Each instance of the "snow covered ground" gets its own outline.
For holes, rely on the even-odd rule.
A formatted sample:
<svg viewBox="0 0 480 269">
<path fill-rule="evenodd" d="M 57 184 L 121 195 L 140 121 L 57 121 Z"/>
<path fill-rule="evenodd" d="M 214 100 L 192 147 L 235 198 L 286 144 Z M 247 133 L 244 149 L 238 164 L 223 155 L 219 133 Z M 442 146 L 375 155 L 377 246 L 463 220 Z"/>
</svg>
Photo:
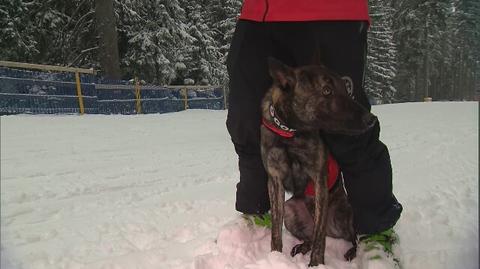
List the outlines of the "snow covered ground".
<svg viewBox="0 0 480 269">
<path fill-rule="evenodd" d="M 234 211 L 235 186 L 238 176 L 234 151 L 225 128 L 226 111 L 190 110 L 173 114 L 126 116 L 87 115 L 83 116 L 33 116 L 25 115 L 1 117 L 1 268 L 143 268 L 209 269 L 270 268 L 307 268 L 308 256 L 289 257 L 288 253 L 269 253 L 269 230 L 260 229 L 250 230 L 237 222 L 239 214 Z M 417 103 L 375 106 L 373 110 L 382 123 L 382 140 L 389 146 L 394 169 L 394 189 L 405 210 L 396 228 L 400 236 L 404 268 L 451 268 L 478 269 L 478 103 L 462 103 Z M 342 261 L 343 250 L 348 248 L 348 242 L 328 239 L 325 268 L 359 268 L 356 263 Z M 285 250 L 297 241 L 285 233 Z"/>
</svg>

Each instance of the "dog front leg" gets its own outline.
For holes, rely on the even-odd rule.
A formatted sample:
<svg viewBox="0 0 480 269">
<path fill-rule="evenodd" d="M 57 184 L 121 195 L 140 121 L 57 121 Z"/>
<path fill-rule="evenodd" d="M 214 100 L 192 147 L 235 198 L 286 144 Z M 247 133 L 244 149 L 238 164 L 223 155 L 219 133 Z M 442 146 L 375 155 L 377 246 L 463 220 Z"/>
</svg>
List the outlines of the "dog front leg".
<svg viewBox="0 0 480 269">
<path fill-rule="evenodd" d="M 309 266 L 316 266 L 320 264 L 324 264 L 324 256 L 326 241 L 326 232 L 327 214 L 328 192 L 326 183 L 327 181 L 325 173 L 321 173 L 319 177 L 314 178 L 314 187 L 315 191 L 314 204 L 314 232 L 313 236 L 311 258 Z"/>
<path fill-rule="evenodd" d="M 268 184 L 268 190 L 270 198 L 272 221 L 271 247 L 271 251 L 277 251 L 282 252 L 283 247 L 282 240 L 282 231 L 284 212 L 285 191 L 282 182 L 279 178 L 275 178 L 269 177 Z"/>
</svg>

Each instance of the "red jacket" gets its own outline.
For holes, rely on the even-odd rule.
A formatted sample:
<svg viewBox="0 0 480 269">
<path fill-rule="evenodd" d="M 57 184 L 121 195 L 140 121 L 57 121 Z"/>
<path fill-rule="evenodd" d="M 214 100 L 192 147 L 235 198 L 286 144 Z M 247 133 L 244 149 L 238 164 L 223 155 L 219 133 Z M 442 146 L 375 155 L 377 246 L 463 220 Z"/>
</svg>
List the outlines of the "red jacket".
<svg viewBox="0 0 480 269">
<path fill-rule="evenodd" d="M 265 21 L 272 22 L 277 21 L 313 21 L 336 20 L 346 20 L 369 21 L 368 8 L 368 0 L 244 0 L 240 17 L 240 19 L 256 21 L 260 22 Z"/>
</svg>

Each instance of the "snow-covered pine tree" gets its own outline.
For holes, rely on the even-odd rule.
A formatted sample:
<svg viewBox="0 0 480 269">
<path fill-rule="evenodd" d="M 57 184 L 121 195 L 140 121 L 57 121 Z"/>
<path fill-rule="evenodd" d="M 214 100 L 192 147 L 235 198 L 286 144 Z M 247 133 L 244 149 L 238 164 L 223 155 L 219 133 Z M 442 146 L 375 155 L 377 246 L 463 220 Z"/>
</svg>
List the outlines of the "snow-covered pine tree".
<svg viewBox="0 0 480 269">
<path fill-rule="evenodd" d="M 402 0 L 395 2 L 396 12 L 394 21 L 395 39 L 398 51 L 397 57 L 398 67 L 398 74 L 395 80 L 395 85 L 397 89 L 397 98 L 401 101 L 419 101 L 428 95 L 432 95 L 430 81 L 431 76 L 439 73 L 437 67 L 434 63 L 438 58 L 441 53 L 443 41 L 441 38 L 445 30 L 445 26 L 447 10 L 445 4 L 448 0 L 441 0 L 437 1 L 429 0 Z"/>
<path fill-rule="evenodd" d="M 227 80 L 225 60 L 242 0 L 205 0 L 197 1 L 175 0 L 115 0 L 114 6 L 117 19 L 118 40 L 123 78 L 130 78 L 137 74 L 150 83 L 163 84 L 193 82 L 197 84 L 224 84 Z M 2 59 L 38 63 L 93 67 L 98 66 L 98 50 L 94 16 L 94 0 L 77 0 L 67 1 L 53 0 L 49 2 L 18 0 L 0 2 L 0 22 L 1 26 L 0 47 L 0 55 Z M 187 18 L 185 10 L 191 8 Z"/>
<path fill-rule="evenodd" d="M 185 49 L 185 62 L 186 68 L 184 72 L 182 72 L 183 76 L 178 77 L 177 83 L 182 84 L 186 83 L 205 84 L 215 84 L 215 77 L 214 73 L 219 59 L 216 42 L 213 37 L 213 30 L 208 26 L 207 21 L 210 11 L 208 7 L 209 3 L 205 0 L 200 1 L 181 1 L 182 5 L 186 12 L 187 23 L 186 24 L 189 41 Z"/>
<path fill-rule="evenodd" d="M 449 32 L 453 45 L 453 53 L 455 56 L 450 64 L 452 67 L 451 81 L 452 79 L 451 87 L 448 91 L 448 96 L 452 99 L 459 96 L 468 99 L 472 99 L 480 94 L 480 89 L 475 84 L 480 72 L 480 4 L 479 0 L 457 0 L 453 2 L 451 9 L 452 11 L 452 20 L 454 23 L 450 24 Z"/>
<path fill-rule="evenodd" d="M 190 36 L 190 42 L 186 48 L 187 52 L 186 70 L 182 72 L 186 81 L 201 84 L 221 85 L 226 83 L 227 79 L 227 75 L 225 63 L 226 55 L 228 53 L 231 37 L 233 33 L 241 2 L 240 0 L 211 0 L 193 1 L 184 0 L 180 3 L 186 11 L 188 33 Z"/>
<path fill-rule="evenodd" d="M 183 53 L 187 37 L 185 11 L 180 5 L 178 0 L 125 0 L 123 1 L 117 1 L 119 16 L 122 20 L 120 29 L 123 42 L 122 48 L 125 53 L 122 59 L 125 75 L 131 77 L 136 73 L 147 81 L 159 84 L 168 84 L 176 78 L 176 66 L 180 66 Z"/>
<path fill-rule="evenodd" d="M 226 67 L 226 60 L 228 56 L 228 53 L 235 28 L 237 19 L 239 15 L 242 2 L 241 0 L 210 0 L 210 14 L 208 22 L 213 31 L 213 36 L 216 42 L 220 58 L 218 62 L 215 76 L 218 77 L 219 83 L 223 85 L 227 84 L 228 78 Z"/>
<path fill-rule="evenodd" d="M 93 5 L 92 0 L 78 0 L 66 1 L 54 0 L 45 2 L 41 1 L 14 0 L 0 2 L 0 10 L 2 14 L 0 21 L 6 27 L 1 27 L 2 34 L 0 38 L 1 58 L 24 62 L 66 65 L 72 65 L 90 67 L 96 63 L 95 51 L 96 43 L 94 34 Z"/>
<path fill-rule="evenodd" d="M 435 1 L 431 0 L 420 4 L 419 7 L 425 16 L 424 25 L 424 57 L 423 66 L 424 74 L 423 97 L 435 97 L 436 93 L 438 90 L 433 87 L 433 83 L 438 77 L 441 67 L 444 63 L 444 47 L 441 45 L 445 44 L 445 40 L 442 39 L 445 35 L 447 28 L 446 24 L 449 13 L 450 0 L 437 0 Z"/>
<path fill-rule="evenodd" d="M 33 29 L 32 21 L 25 15 L 31 13 L 29 9 L 30 5 L 21 0 L 13 0 L 9 1 L 0 1 L 0 59 L 15 61 L 31 61 L 39 52 L 37 48 L 37 43 L 33 35 Z"/>
<path fill-rule="evenodd" d="M 368 38 L 368 46 L 369 50 L 367 58 L 367 64 L 365 82 L 365 88 L 368 95 L 375 100 L 376 103 L 393 103 L 396 90 L 393 85 L 393 80 L 396 74 L 396 46 L 393 39 L 393 13 L 392 1 L 370 0 L 369 2 L 372 24 Z"/>
<path fill-rule="evenodd" d="M 444 61 L 445 39 L 446 23 L 451 0 L 401 0 L 396 3 L 395 29 L 398 52 L 398 75 L 395 80 L 395 84 L 398 90 L 398 98 L 403 101 L 420 101 L 427 96 L 434 97 L 435 89 L 432 88 L 432 79 L 436 77 L 440 74 L 440 67 Z"/>
<path fill-rule="evenodd" d="M 52 24 L 52 29 L 44 31 L 44 35 L 47 39 L 51 39 L 55 43 L 48 45 L 54 47 L 46 50 L 51 52 L 49 58 L 44 58 L 46 62 L 56 59 L 55 55 L 59 54 L 61 59 L 53 63 L 65 65 L 87 67 L 94 67 L 98 66 L 97 51 L 98 47 L 95 33 L 94 5 L 93 0 L 80 0 L 66 1 L 56 0 L 49 3 L 56 3 L 55 7 L 55 11 L 44 15 L 56 23 L 54 28 Z M 44 6 L 44 2 L 40 2 L 40 6 Z M 61 20 L 58 18 L 64 18 Z"/>
<path fill-rule="evenodd" d="M 416 101 L 417 91 L 420 78 L 418 70 L 420 69 L 422 56 L 421 41 L 422 32 L 420 26 L 422 14 L 415 6 L 412 0 L 401 0 L 395 3 L 394 28 L 394 39 L 397 46 L 397 61 L 398 65 L 397 70 L 397 75 L 395 78 L 394 85 L 396 86 L 397 92 L 396 98 L 400 101 Z"/>
</svg>

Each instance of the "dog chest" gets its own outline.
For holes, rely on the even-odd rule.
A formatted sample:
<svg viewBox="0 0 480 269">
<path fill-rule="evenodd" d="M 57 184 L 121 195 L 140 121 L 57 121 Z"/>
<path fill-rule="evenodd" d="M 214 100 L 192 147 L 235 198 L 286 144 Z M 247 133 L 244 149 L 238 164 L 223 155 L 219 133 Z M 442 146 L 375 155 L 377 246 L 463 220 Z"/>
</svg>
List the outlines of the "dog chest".
<svg viewBox="0 0 480 269">
<path fill-rule="evenodd" d="M 325 169 L 326 157 L 325 148 L 319 136 L 313 135 L 300 135 L 287 139 L 276 136 L 270 136 L 268 132 L 262 135 L 262 153 L 265 167 L 271 177 L 281 180 L 284 187 L 287 192 L 299 195 L 303 193 L 309 181 L 313 178 L 321 174 L 321 169 Z"/>
</svg>

